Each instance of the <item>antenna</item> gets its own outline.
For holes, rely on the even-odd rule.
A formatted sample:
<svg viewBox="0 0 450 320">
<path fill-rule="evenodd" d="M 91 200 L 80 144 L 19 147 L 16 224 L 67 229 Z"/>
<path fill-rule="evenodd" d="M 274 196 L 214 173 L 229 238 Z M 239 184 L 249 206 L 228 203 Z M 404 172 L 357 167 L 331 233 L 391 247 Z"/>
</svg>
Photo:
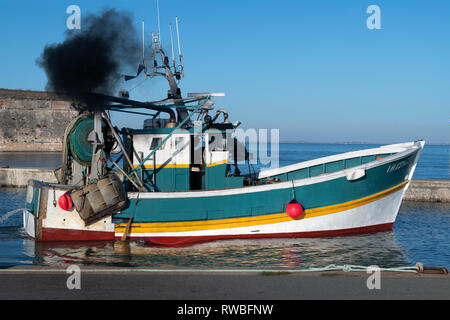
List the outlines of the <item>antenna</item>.
<svg viewBox="0 0 450 320">
<path fill-rule="evenodd" d="M 176 29 L 177 33 L 178 47 L 180 61 L 181 67 L 181 72 L 184 79 L 184 72 L 183 57 L 181 53 L 180 38 L 179 33 L 178 18 L 176 15 Z"/>
<path fill-rule="evenodd" d="M 161 37 L 160 24 L 160 20 L 159 5 L 159 0 L 157 0 L 157 12 L 158 28 L 158 32 L 159 42 L 161 42 Z"/>
<path fill-rule="evenodd" d="M 172 24 L 169 24 L 170 34 L 171 44 L 171 48 L 172 58 L 174 70 L 175 74 L 177 72 L 176 67 L 176 62 L 174 54 L 173 38 L 172 33 Z"/>
<path fill-rule="evenodd" d="M 145 42 L 144 44 L 145 40 L 145 23 L 143 19 L 142 22 L 142 47 L 143 61 L 145 61 Z"/>
<path fill-rule="evenodd" d="M 145 53 L 145 23 L 143 19 L 142 21 L 142 63 L 139 63 L 138 69 L 136 75 L 123 75 L 125 81 L 128 81 L 134 79 L 138 77 L 143 70 L 145 74 L 145 79 L 147 79 L 147 71 Z M 123 94 L 121 93 L 119 92 L 119 94 Z"/>
<path fill-rule="evenodd" d="M 142 48 L 143 64 L 144 68 L 145 80 L 147 77 L 146 59 L 145 57 L 145 23 L 143 19 L 142 24 Z"/>
<path fill-rule="evenodd" d="M 176 15 L 176 27 L 177 35 L 178 45 L 179 55 L 181 55 L 181 48 L 180 44 L 179 29 L 178 22 L 178 18 Z"/>
<path fill-rule="evenodd" d="M 152 65 L 152 74 L 155 73 L 155 36 L 153 31 L 152 33 L 152 63 L 151 61 Z"/>
</svg>

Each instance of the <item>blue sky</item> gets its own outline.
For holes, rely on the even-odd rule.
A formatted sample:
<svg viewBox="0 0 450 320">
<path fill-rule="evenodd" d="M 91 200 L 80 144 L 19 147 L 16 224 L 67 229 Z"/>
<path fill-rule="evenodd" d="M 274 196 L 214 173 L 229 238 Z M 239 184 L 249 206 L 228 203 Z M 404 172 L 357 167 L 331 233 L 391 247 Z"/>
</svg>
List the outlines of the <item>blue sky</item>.
<svg viewBox="0 0 450 320">
<path fill-rule="evenodd" d="M 449 143 L 450 139 L 450 7 L 450 1 L 348 0 L 344 1 L 230 0 L 160 0 L 162 38 L 169 49 L 169 23 L 175 24 L 175 16 L 179 16 L 186 75 L 180 85 L 184 93 L 212 91 L 226 93 L 226 97 L 216 99 L 216 106 L 226 108 L 232 121 L 241 120 L 243 128 L 279 128 L 281 141 L 345 142 L 358 141 L 387 143 L 423 139 L 431 143 Z M 156 1 L 118 0 L 0 1 L 0 26 L 2 41 L 0 53 L 0 88 L 44 90 L 46 83 L 45 73 L 35 63 L 45 45 L 63 40 L 67 17 L 66 8 L 73 3 L 81 7 L 81 14 L 111 7 L 132 12 L 136 22 L 136 29 L 140 30 L 141 21 L 145 18 L 147 34 L 157 29 Z M 163 98 L 168 87 L 163 79 L 151 79 L 141 84 L 143 78 L 131 81 L 123 86 L 131 91 L 132 99 L 152 100 Z M 374 4 L 381 8 L 381 30 L 370 30 L 366 27 L 367 7 Z M 120 126 L 140 126 L 142 119 L 121 114 L 112 118 Z"/>
</svg>

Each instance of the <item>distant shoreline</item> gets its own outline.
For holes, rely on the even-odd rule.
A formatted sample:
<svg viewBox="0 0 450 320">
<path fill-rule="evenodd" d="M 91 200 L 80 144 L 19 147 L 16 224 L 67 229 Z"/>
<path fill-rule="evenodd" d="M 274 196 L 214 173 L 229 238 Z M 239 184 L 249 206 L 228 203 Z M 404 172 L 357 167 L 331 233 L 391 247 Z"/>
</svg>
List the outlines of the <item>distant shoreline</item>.
<svg viewBox="0 0 450 320">
<path fill-rule="evenodd" d="M 337 145 L 383 145 L 394 144 L 396 143 L 390 142 L 339 142 L 321 142 L 301 141 L 281 141 L 278 143 L 283 144 L 311 144 L 328 145 L 332 144 Z M 427 143 L 424 145 L 433 146 L 450 146 L 450 144 L 448 143 Z"/>
<path fill-rule="evenodd" d="M 360 142 L 322 142 L 300 141 L 301 142 L 295 141 L 280 141 L 279 144 L 305 145 L 370 145 L 379 146 L 393 144 L 395 143 L 390 143 Z M 62 151 L 0 151 L 0 154 L 56 154 L 60 154 Z M 438 143 L 426 143 L 425 146 L 444 146 L 450 147 L 450 144 Z"/>
</svg>

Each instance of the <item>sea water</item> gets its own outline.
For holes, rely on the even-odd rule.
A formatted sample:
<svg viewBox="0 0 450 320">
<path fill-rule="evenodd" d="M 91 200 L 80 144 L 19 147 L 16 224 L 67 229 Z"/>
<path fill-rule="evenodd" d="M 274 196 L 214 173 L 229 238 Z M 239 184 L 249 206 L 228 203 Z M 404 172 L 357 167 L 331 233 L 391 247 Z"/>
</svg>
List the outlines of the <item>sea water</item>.
<svg viewBox="0 0 450 320">
<path fill-rule="evenodd" d="M 216 241 L 180 247 L 161 247 L 150 245 L 140 241 L 132 242 L 127 253 L 116 249 L 113 242 L 67 242 L 37 243 L 27 237 L 22 228 L 22 217 L 18 210 L 24 206 L 25 196 L 25 189 L 0 188 L 0 267 L 36 264 L 40 265 L 61 266 L 72 264 L 104 266 L 120 266 L 154 268 L 197 268 L 220 269 L 242 268 L 269 269 L 305 269 L 311 267 L 322 267 L 333 264 L 377 265 L 381 267 L 412 266 L 418 261 L 428 266 L 438 266 L 450 268 L 450 204 L 405 202 L 401 206 L 393 231 L 334 237 L 270 239 L 236 240 Z M 279 162 L 281 166 L 339 153 L 375 147 L 370 145 L 330 144 L 280 144 Z M 449 154 L 449 146 L 434 146 L 426 145 L 423 151 L 414 176 L 417 179 L 450 179 Z M 44 155 L 45 159 L 21 155 L 5 157 L 0 154 L 0 166 L 49 167 L 59 164 L 59 155 L 52 154 Z"/>
</svg>

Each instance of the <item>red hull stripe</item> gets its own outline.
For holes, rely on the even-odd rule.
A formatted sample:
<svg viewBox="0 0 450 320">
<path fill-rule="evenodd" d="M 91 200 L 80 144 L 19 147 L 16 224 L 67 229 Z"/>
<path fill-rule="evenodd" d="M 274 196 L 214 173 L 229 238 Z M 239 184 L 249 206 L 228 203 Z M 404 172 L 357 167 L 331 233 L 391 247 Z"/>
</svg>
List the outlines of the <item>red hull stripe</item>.
<svg viewBox="0 0 450 320">
<path fill-rule="evenodd" d="M 229 235 L 196 236 L 170 237 L 132 237 L 132 239 L 142 239 L 148 242 L 159 245 L 173 246 L 218 240 L 233 239 L 266 238 L 296 238 L 294 237 L 303 238 L 318 237 L 333 236 L 337 236 L 362 233 L 384 231 L 392 230 L 394 222 L 376 225 L 363 227 L 335 230 L 331 230 L 307 232 L 285 233 L 255 234 Z M 120 237 L 116 237 L 116 239 L 120 239 Z"/>
<path fill-rule="evenodd" d="M 394 223 L 386 223 L 372 226 L 333 230 L 306 232 L 288 233 L 254 234 L 232 235 L 193 236 L 173 237 L 131 237 L 134 239 L 141 239 L 154 244 L 172 246 L 211 241 L 217 240 L 232 239 L 267 238 L 291 238 L 295 237 L 302 238 L 314 237 L 335 236 L 391 230 Z M 84 230 L 76 230 L 52 228 L 43 228 L 42 241 L 91 241 L 120 239 L 122 237 L 115 237 L 113 232 L 90 231 Z"/>
<path fill-rule="evenodd" d="M 64 229 L 54 228 L 43 228 L 42 233 L 42 239 L 39 241 L 84 241 L 107 240 L 114 240 L 114 232 L 93 231 L 85 230 Z"/>
</svg>

